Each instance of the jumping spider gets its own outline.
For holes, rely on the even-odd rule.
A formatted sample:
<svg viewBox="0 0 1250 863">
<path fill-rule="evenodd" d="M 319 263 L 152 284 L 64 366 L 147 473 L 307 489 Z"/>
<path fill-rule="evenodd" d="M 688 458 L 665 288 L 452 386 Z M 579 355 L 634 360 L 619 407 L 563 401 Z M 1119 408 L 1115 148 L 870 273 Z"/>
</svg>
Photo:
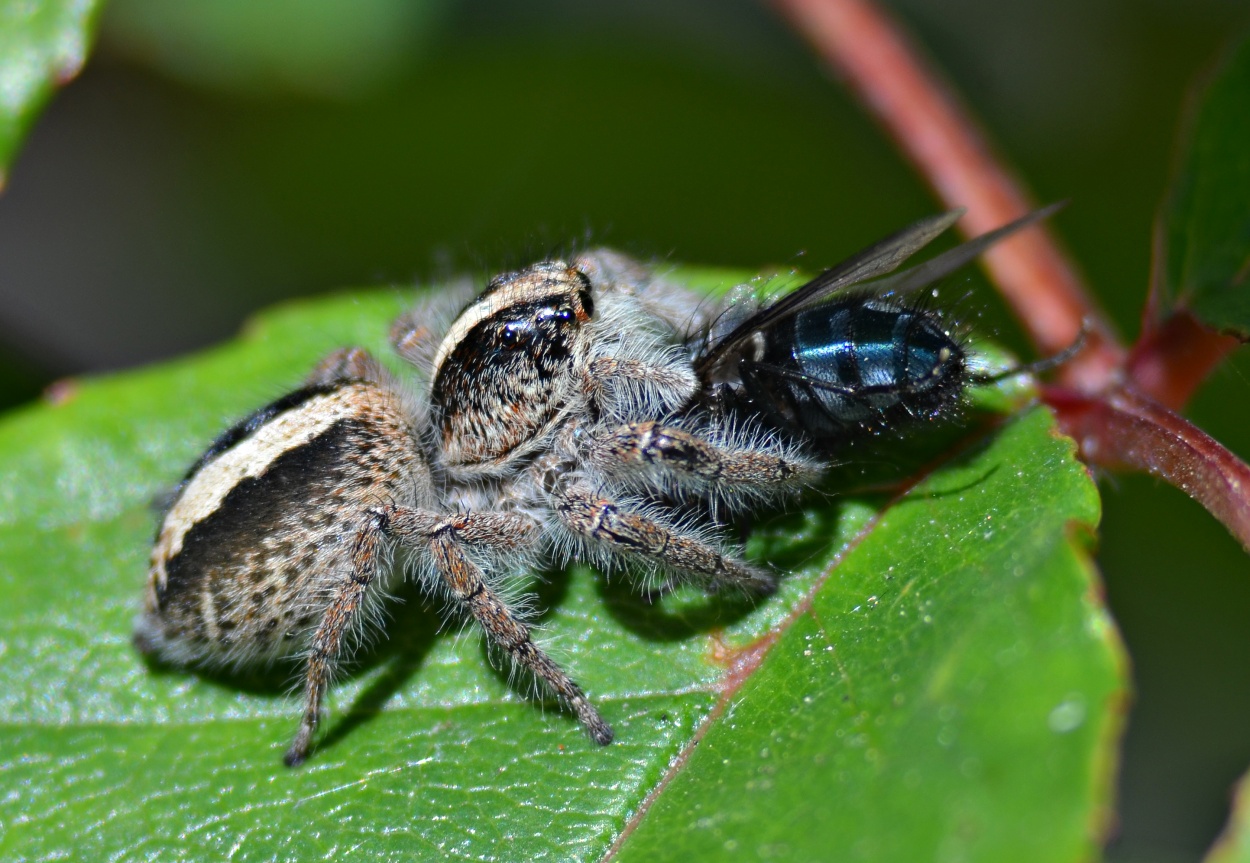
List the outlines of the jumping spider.
<svg viewBox="0 0 1250 863">
<path fill-rule="evenodd" d="M 497 276 L 433 339 L 428 306 L 401 317 L 391 332 L 398 354 L 424 371 L 429 390 L 413 401 L 363 349 L 344 349 L 325 358 L 303 387 L 268 405 L 219 437 L 185 477 L 166 513 L 154 546 L 144 607 L 134 638 L 141 651 L 177 664 L 248 666 L 286 656 L 306 656 L 304 716 L 284 761 L 295 766 L 309 755 L 327 687 L 350 642 L 378 616 L 369 612 L 408 569 L 423 588 L 477 622 L 497 649 L 568 705 L 597 744 L 610 743 L 614 732 L 575 682 L 544 653 L 500 590 L 506 576 L 519 569 L 575 561 L 760 595 L 773 590 L 773 576 L 725 547 L 719 538 L 722 516 L 800 491 L 825 469 L 807 447 L 833 448 L 849 438 L 951 413 L 968 385 L 1052 367 L 1078 350 L 995 374 L 976 371 L 962 343 L 946 329 L 940 312 L 909 302 L 908 294 L 945 276 L 1005 236 L 1054 211 L 1048 207 L 892 276 L 903 261 L 955 222 L 958 212 L 919 221 L 771 302 L 711 303 L 606 249 Z"/>
<path fill-rule="evenodd" d="M 773 576 L 725 547 L 718 537 L 717 516 L 797 491 L 820 474 L 822 463 L 749 420 L 695 409 L 700 386 L 687 340 L 692 331 L 710 326 L 697 298 L 608 251 L 548 262 L 496 277 L 452 322 L 441 339 L 428 339 L 426 309 L 402 317 L 392 334 L 400 355 L 427 370 L 429 391 L 414 403 L 362 349 L 345 349 L 325 359 L 303 387 L 263 408 L 219 437 L 186 476 L 164 518 L 153 551 L 144 608 L 135 636 L 139 650 L 177 664 L 245 666 L 293 655 L 306 657 L 303 718 L 284 762 L 299 765 L 310 752 L 327 687 L 349 644 L 372 619 L 369 608 L 409 569 L 428 593 L 442 597 L 478 623 L 494 646 L 568 705 L 596 743 L 610 743 L 614 733 L 580 688 L 533 640 L 530 630 L 500 594 L 500 579 L 514 568 L 577 561 L 762 594 L 774 588 Z M 406 565 L 389 565 L 399 551 Z"/>
</svg>

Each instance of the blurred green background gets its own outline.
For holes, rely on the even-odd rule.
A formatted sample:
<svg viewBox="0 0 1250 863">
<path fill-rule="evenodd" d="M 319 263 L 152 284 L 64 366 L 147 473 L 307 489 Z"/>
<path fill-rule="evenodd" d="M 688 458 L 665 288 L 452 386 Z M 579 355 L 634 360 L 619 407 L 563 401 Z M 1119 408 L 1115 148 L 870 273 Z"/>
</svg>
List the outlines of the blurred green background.
<svg viewBox="0 0 1250 863">
<path fill-rule="evenodd" d="M 940 205 L 809 51 L 767 7 L 746 2 L 639 3 L 286 0 L 258 4 L 242 0 L 116 0 L 106 6 L 99 43 L 82 76 L 59 94 L 31 134 L 0 198 L 0 406 L 20 404 L 57 377 L 128 367 L 193 350 L 231 336 L 251 310 L 285 299 L 353 285 L 421 283 L 464 270 L 487 272 L 586 242 L 611 244 L 644 256 L 756 269 L 781 263 L 817 269 Z M 1250 10 L 1244 0 L 894 0 L 892 7 L 953 81 L 1039 200 L 1072 199 L 1054 223 L 1122 332 L 1132 338 L 1148 280 L 1152 220 L 1168 181 L 1185 92 L 1226 42 L 1245 32 Z M 1231 784 L 1250 763 L 1250 562 L 1220 526 L 1177 491 L 1139 477 L 1111 477 L 1104 483 L 1106 512 L 1100 554 L 1110 602 L 1134 657 L 1137 700 L 1129 719 L 1120 786 L 1120 821 L 1107 856 L 1118 861 L 1195 860 L 1223 826 Z M 1241 356 L 1215 375 L 1189 414 L 1244 457 L 1250 455 L 1250 364 Z M 980 315 L 980 327 L 1028 356 L 1017 327 L 979 278 L 966 305 Z"/>
</svg>

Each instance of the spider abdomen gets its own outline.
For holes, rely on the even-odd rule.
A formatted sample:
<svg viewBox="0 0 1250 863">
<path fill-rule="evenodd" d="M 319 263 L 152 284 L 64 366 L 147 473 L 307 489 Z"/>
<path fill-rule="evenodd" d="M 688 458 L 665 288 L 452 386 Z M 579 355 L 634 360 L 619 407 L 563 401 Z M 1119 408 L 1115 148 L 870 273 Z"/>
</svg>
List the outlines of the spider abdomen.
<svg viewBox="0 0 1250 863">
<path fill-rule="evenodd" d="M 428 470 L 415 445 L 406 414 L 394 395 L 366 381 L 348 381 L 303 388 L 253 414 L 219 438 L 181 484 L 160 526 L 151 557 L 148 587 L 135 639 L 141 650 L 177 664 L 248 664 L 300 650 L 333 594 L 335 579 L 350 571 L 354 539 L 368 507 L 390 500 L 406 502 L 429 494 Z"/>
</svg>

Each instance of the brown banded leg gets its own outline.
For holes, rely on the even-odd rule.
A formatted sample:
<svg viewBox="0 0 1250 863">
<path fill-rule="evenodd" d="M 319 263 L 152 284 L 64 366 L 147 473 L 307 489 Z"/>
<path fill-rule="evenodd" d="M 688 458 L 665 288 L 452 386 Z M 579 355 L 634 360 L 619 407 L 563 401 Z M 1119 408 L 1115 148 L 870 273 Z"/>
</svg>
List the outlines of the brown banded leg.
<svg viewBox="0 0 1250 863">
<path fill-rule="evenodd" d="M 617 471 L 621 468 L 651 468 L 691 478 L 706 486 L 750 486 L 761 488 L 793 486 L 814 480 L 823 469 L 820 464 L 809 459 L 761 449 L 723 447 L 685 430 L 653 421 L 623 424 L 595 439 L 589 453 L 591 460 L 610 471 Z"/>
<path fill-rule="evenodd" d="M 399 355 L 410 362 L 419 363 L 423 346 L 427 345 L 434 339 L 434 335 L 424 322 L 430 317 L 428 308 L 419 308 L 410 310 L 402 314 L 393 322 L 390 333 L 391 344 Z"/>
<path fill-rule="evenodd" d="M 353 548 L 351 574 L 341 585 L 324 613 L 310 645 L 306 673 L 304 714 L 295 738 L 284 757 L 286 766 L 297 766 L 306 759 L 321 716 L 325 693 L 335 670 L 345 636 L 350 631 L 367 589 L 376 574 L 377 560 L 385 517 L 376 513 L 370 515 L 368 524 L 358 533 Z"/>
<path fill-rule="evenodd" d="M 591 737 L 597 744 L 606 745 L 613 740 L 613 732 L 576 683 L 533 642 L 528 627 L 518 619 L 498 595 L 487 583 L 480 569 L 466 556 L 454 531 L 444 530 L 437 533 L 429 543 L 436 567 L 454 599 L 464 607 L 479 624 L 493 643 L 502 648 L 513 662 L 527 670 L 568 704 Z"/>
<path fill-rule="evenodd" d="M 324 386 L 349 381 L 366 381 L 376 383 L 382 381 L 385 376 L 381 366 L 368 351 L 357 347 L 349 347 L 335 350 L 321 360 L 306 379 L 306 386 Z"/>
<path fill-rule="evenodd" d="M 531 517 L 517 513 L 488 511 L 480 512 L 445 513 L 398 507 L 386 510 L 386 530 L 406 546 L 422 551 L 435 536 L 450 530 L 462 542 L 494 551 L 512 551 L 523 550 L 533 546 L 539 538 L 539 527 Z"/>
<path fill-rule="evenodd" d="M 357 535 L 353 549 L 351 574 L 340 587 L 324 613 L 310 645 L 306 674 L 304 715 L 294 740 L 283 759 L 288 766 L 296 766 L 306 759 L 320 721 L 326 691 L 338 662 L 344 638 L 350 631 L 369 585 L 375 577 L 379 550 L 384 534 L 391 534 L 407 545 L 424 551 L 431 538 L 441 531 L 455 530 L 466 542 L 485 545 L 497 550 L 516 550 L 533 544 L 538 534 L 537 526 L 526 517 L 509 513 L 491 513 L 444 514 L 399 507 L 386 507 L 370 511 L 367 524 Z"/>
<path fill-rule="evenodd" d="M 775 580 L 770 574 L 722 553 L 698 537 L 664 525 L 621 507 L 615 502 L 595 494 L 586 486 L 573 484 L 561 491 L 555 491 L 555 510 L 562 523 L 577 536 L 605 545 L 614 552 L 623 553 L 670 570 L 675 570 L 716 586 L 728 585 L 752 593 L 770 593 L 775 587 Z"/>
<path fill-rule="evenodd" d="M 388 529 L 397 540 L 410 547 L 430 550 L 436 571 L 451 595 L 485 631 L 489 639 L 506 653 L 511 661 L 527 671 L 569 705 L 592 738 L 601 745 L 611 742 L 614 733 L 574 681 L 534 643 L 528 627 L 517 618 L 486 580 L 481 570 L 464 552 L 462 544 L 471 544 L 497 551 L 522 550 L 534 544 L 540 535 L 538 525 L 529 517 L 513 513 L 492 512 L 444 514 L 412 510 L 396 510 L 391 516 Z"/>
</svg>

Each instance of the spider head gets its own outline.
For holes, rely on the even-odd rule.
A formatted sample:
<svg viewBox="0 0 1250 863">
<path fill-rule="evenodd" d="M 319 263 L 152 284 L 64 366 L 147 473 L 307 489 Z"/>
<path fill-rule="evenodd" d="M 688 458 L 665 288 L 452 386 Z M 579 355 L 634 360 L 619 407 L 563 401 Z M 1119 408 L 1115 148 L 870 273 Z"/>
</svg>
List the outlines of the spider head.
<svg viewBox="0 0 1250 863">
<path fill-rule="evenodd" d="M 491 471 L 532 450 L 561 417 L 586 350 L 584 327 L 593 317 L 594 307 L 590 282 L 583 273 L 563 262 L 549 261 L 493 278 L 486 291 L 468 305 L 454 322 L 434 357 L 431 403 L 444 462 L 452 467 Z"/>
</svg>

